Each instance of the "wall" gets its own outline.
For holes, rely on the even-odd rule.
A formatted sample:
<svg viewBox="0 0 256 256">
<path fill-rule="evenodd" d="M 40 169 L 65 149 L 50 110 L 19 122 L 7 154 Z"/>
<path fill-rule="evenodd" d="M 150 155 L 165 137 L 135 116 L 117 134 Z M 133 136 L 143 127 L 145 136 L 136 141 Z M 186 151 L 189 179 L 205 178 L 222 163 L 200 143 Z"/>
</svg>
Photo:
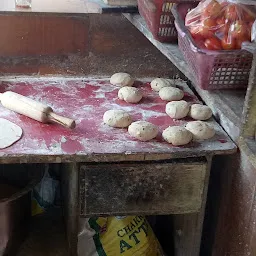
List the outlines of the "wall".
<svg viewBox="0 0 256 256">
<path fill-rule="evenodd" d="M 0 73 L 5 74 L 36 74 L 40 75 L 53 74 L 84 75 L 92 74 L 95 75 L 108 75 L 118 71 L 125 71 L 139 77 L 150 76 L 170 76 L 173 72 L 178 73 L 177 69 L 156 49 L 151 44 L 146 38 L 123 17 L 120 15 L 100 15 L 100 14 L 77 16 L 49 15 L 17 14 L 0 15 L 0 28 L 1 32 L 0 45 Z"/>
</svg>

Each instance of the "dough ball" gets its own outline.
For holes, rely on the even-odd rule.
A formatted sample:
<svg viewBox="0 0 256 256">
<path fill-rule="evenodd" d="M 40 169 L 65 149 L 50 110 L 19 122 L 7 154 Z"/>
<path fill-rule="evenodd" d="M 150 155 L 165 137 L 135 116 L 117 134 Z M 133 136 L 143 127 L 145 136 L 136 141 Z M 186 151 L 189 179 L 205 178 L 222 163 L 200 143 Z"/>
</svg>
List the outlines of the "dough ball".
<svg viewBox="0 0 256 256">
<path fill-rule="evenodd" d="M 159 91 L 159 95 L 162 100 L 169 101 L 177 101 L 181 100 L 184 96 L 184 92 L 181 90 L 177 88 L 171 87 L 165 87 L 163 88 Z"/>
<path fill-rule="evenodd" d="M 204 140 L 212 138 L 215 134 L 215 132 L 214 128 L 213 128 L 205 122 L 201 121 L 192 121 L 187 124 L 185 128 L 190 131 L 193 135 L 193 139 L 196 140 Z"/>
<path fill-rule="evenodd" d="M 161 78 L 158 78 L 154 79 L 151 83 L 151 88 L 155 91 L 160 91 L 162 88 L 172 86 L 172 85 L 167 79 Z"/>
<path fill-rule="evenodd" d="M 186 85 L 186 82 L 180 79 L 166 79 L 171 85 L 172 87 L 183 86 L 184 86 L 185 83 Z"/>
<path fill-rule="evenodd" d="M 105 112 L 103 118 L 104 123 L 112 127 L 123 128 L 127 127 L 132 123 L 132 119 L 130 115 L 126 112 L 122 110 L 109 110 Z"/>
<path fill-rule="evenodd" d="M 126 86 L 119 89 L 118 94 L 118 98 L 125 101 L 129 103 L 137 103 L 142 99 L 143 95 L 141 90 L 137 88 L 133 87 L 128 87 Z"/>
<path fill-rule="evenodd" d="M 156 137 L 158 133 L 158 127 L 153 124 L 146 121 L 135 121 L 137 122 L 133 122 L 128 128 L 128 131 L 131 136 L 136 138 L 139 140 L 144 141 L 148 141 Z"/>
<path fill-rule="evenodd" d="M 192 139 L 193 137 L 192 133 L 183 127 L 177 126 L 173 126 L 167 128 L 163 131 L 162 136 L 166 142 L 170 143 L 175 146 L 179 146 L 188 144 Z"/>
<path fill-rule="evenodd" d="M 190 109 L 189 116 L 196 120 L 206 120 L 210 118 L 211 118 L 212 114 L 212 112 L 210 108 L 208 106 L 199 104 L 193 104 Z"/>
<path fill-rule="evenodd" d="M 134 79 L 127 73 L 115 73 L 115 74 L 111 76 L 110 81 L 111 84 L 116 85 L 121 87 L 128 86 L 132 86 L 134 83 Z"/>
<path fill-rule="evenodd" d="M 189 105 L 186 101 L 182 100 L 180 101 L 173 101 L 166 104 L 166 113 L 172 118 L 176 119 L 180 119 L 186 117 L 189 111 L 190 106 Z"/>
</svg>

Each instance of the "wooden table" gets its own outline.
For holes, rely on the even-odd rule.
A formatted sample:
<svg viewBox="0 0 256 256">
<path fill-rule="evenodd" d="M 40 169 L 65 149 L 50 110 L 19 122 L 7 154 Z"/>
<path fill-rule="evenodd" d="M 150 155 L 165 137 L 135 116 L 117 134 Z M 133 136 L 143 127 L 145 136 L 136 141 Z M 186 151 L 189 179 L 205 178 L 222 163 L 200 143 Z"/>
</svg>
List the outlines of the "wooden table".
<svg viewBox="0 0 256 256">
<path fill-rule="evenodd" d="M 137 82 L 136 86 L 141 87 L 145 97 L 140 104 L 132 105 L 121 101 L 117 99 L 118 88 L 109 84 L 105 79 L 54 77 L 56 78 L 1 78 L 0 93 L 9 90 L 17 92 L 50 105 L 57 113 L 75 118 L 78 126 L 73 130 L 69 130 L 57 125 L 43 124 L 12 112 L 0 106 L 0 118 L 5 118 L 21 126 L 24 132 L 23 138 L 11 147 L 0 151 L 0 164 L 17 163 L 61 163 L 63 171 L 62 185 L 64 198 L 64 204 L 71 255 L 76 255 L 78 224 L 79 217 L 115 215 L 128 215 L 141 214 L 145 215 L 166 214 L 173 214 L 175 234 L 175 245 L 176 255 L 198 255 L 199 251 L 202 226 L 212 157 L 217 154 L 231 154 L 236 151 L 236 147 L 219 125 L 214 120 L 210 121 L 216 131 L 216 136 L 210 140 L 199 142 L 194 142 L 184 147 L 175 147 L 163 141 L 160 133 L 156 139 L 149 142 L 139 142 L 129 136 L 126 129 L 117 129 L 109 127 L 103 123 L 102 116 L 106 110 L 114 108 L 121 108 L 130 112 L 135 120 L 147 120 L 159 126 L 160 132 L 171 125 L 183 125 L 190 119 L 182 120 L 173 120 L 165 114 L 165 103 L 159 97 L 157 93 L 152 91 L 149 84 L 145 81 Z M 181 83 L 180 87 L 185 91 L 185 100 L 192 102 L 199 102 L 185 83 Z"/>
</svg>

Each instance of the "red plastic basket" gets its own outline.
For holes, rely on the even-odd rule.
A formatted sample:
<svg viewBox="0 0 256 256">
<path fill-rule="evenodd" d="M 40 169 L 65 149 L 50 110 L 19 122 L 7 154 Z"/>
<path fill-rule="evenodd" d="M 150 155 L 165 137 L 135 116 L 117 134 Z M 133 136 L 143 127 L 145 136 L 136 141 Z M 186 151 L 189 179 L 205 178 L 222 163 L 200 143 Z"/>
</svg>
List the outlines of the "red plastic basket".
<svg viewBox="0 0 256 256">
<path fill-rule="evenodd" d="M 155 39 L 161 42 L 177 42 L 177 31 L 174 24 L 174 17 L 172 13 L 172 8 L 175 3 L 183 2 L 185 1 L 179 0 L 138 0 L 138 7 L 140 14 L 145 20 L 148 27 Z M 185 2 L 194 2 L 197 0 L 187 0 Z"/>
<path fill-rule="evenodd" d="M 219 51 L 212 51 L 198 48 L 195 44 L 188 30 L 184 24 L 185 15 L 184 14 L 184 9 L 190 9 L 196 6 L 192 4 L 177 4 L 172 11 L 175 18 L 175 25 L 178 32 L 178 41 L 179 47 L 183 54 L 195 78 L 195 81 L 203 90 L 225 89 L 246 88 L 248 84 L 249 75 L 252 63 L 252 54 L 244 50 L 235 50 L 229 51 L 225 50 Z"/>
</svg>

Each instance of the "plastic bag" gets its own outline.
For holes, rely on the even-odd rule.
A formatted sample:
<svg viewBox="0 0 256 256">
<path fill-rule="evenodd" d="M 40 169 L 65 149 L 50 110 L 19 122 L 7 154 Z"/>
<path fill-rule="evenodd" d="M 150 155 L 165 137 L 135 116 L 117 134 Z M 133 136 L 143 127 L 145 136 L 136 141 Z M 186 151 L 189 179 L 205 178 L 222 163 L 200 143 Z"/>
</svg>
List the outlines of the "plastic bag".
<svg viewBox="0 0 256 256">
<path fill-rule="evenodd" d="M 196 44 L 201 48 L 211 50 L 237 50 L 242 48 L 242 42 L 251 42 L 251 29 L 256 17 L 256 7 L 247 5 L 247 1 L 243 1 L 244 4 L 237 3 L 237 0 L 205 0 L 200 2 L 198 6 L 190 11 L 186 16 L 185 20 L 185 24 L 188 28 Z M 248 1 L 250 4 L 252 1 Z"/>
<path fill-rule="evenodd" d="M 164 254 L 159 243 L 152 230 L 149 224 L 144 216 L 137 216 L 117 217 L 111 216 L 113 217 L 95 217 L 86 219 L 80 218 L 78 238 L 78 256 L 115 256 L 119 255 L 128 256 L 163 256 Z"/>
<path fill-rule="evenodd" d="M 32 197 L 32 216 L 37 215 L 42 213 L 48 208 L 54 205 L 54 203 L 56 196 L 57 189 L 59 185 L 59 181 L 55 179 L 50 175 L 49 170 L 49 166 L 47 163 L 45 166 L 45 170 L 44 175 L 42 179 L 39 184 L 37 184 L 33 190 Z"/>
</svg>

